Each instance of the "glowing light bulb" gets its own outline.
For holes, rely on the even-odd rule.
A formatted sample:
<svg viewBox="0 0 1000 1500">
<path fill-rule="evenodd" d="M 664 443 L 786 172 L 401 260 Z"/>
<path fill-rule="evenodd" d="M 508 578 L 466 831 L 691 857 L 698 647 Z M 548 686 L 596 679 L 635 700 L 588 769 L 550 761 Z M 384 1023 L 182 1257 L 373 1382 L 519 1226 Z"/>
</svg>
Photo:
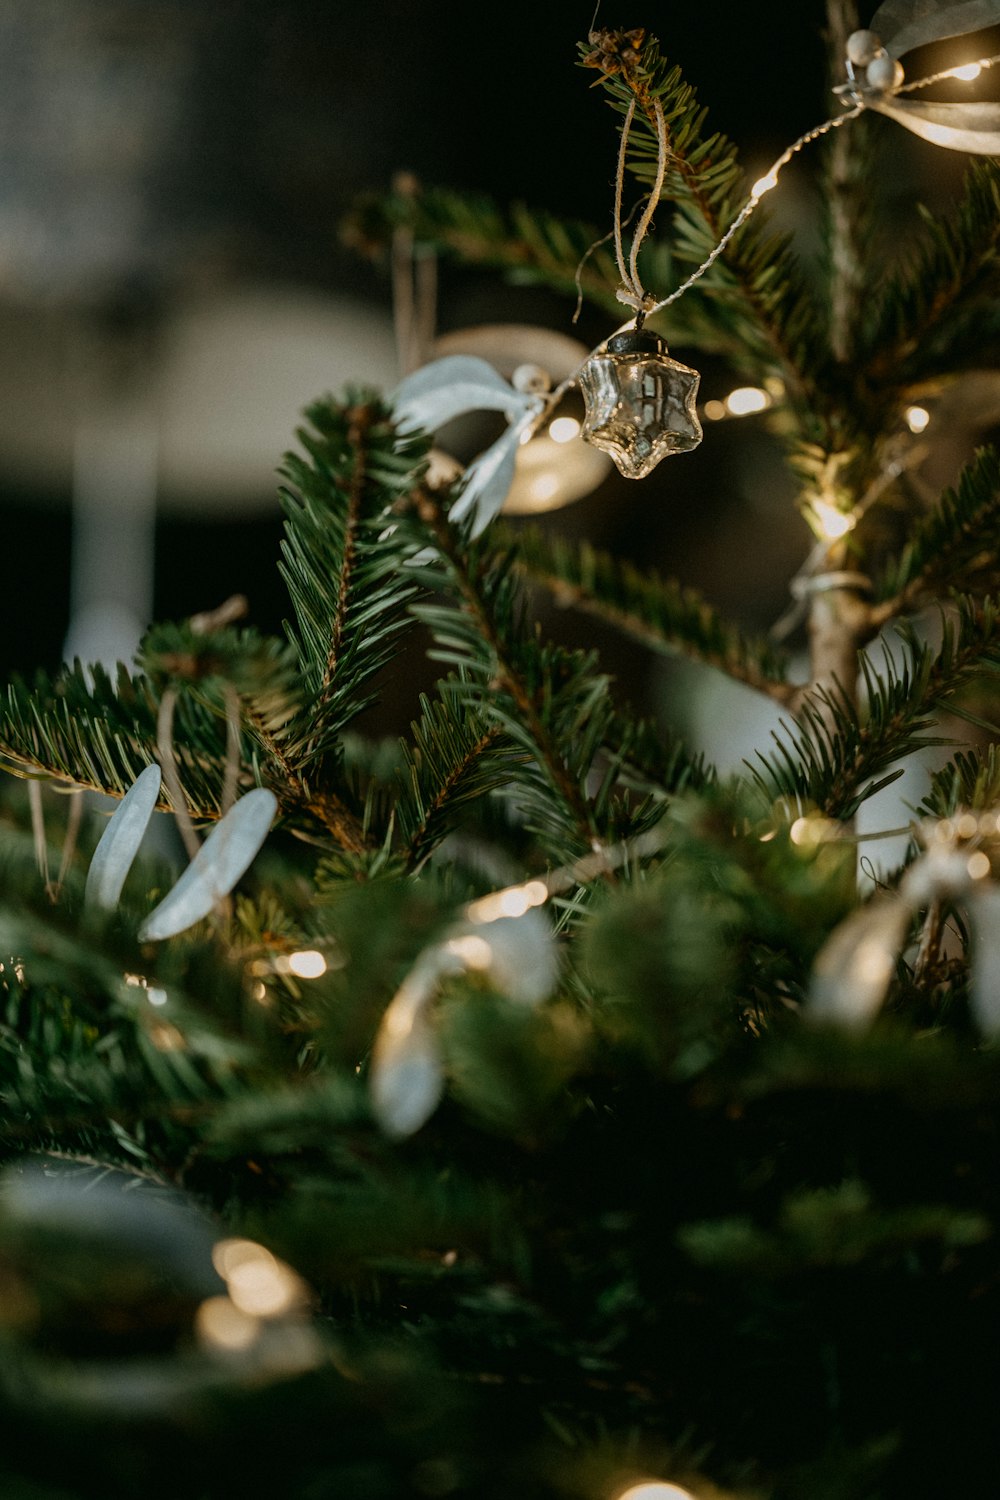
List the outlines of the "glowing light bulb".
<svg viewBox="0 0 1000 1500">
<path fill-rule="evenodd" d="M 771 403 L 769 395 L 765 390 L 754 387 L 741 387 L 733 390 L 726 399 L 725 405 L 730 415 L 741 416 L 759 412 L 768 408 Z"/>
<path fill-rule="evenodd" d="M 962 81 L 972 81 L 978 77 L 982 71 L 982 64 L 978 62 L 973 62 L 956 67 L 951 70 L 951 76 Z"/>
<path fill-rule="evenodd" d="M 711 421 L 723 420 L 727 415 L 727 411 L 726 404 L 722 401 L 714 399 L 705 402 L 702 412 L 704 418 Z"/>
<path fill-rule="evenodd" d="M 811 507 L 818 529 L 824 538 L 831 541 L 841 538 L 854 528 L 857 519 L 851 514 L 843 511 L 825 501 L 814 500 Z"/>
<path fill-rule="evenodd" d="M 549 427 L 548 432 L 551 440 L 559 444 L 568 443 L 578 436 L 582 426 L 574 417 L 558 417 L 553 420 Z"/>
<path fill-rule="evenodd" d="M 216 1269 L 226 1282 L 230 1300 L 240 1312 L 254 1318 L 274 1317 L 286 1312 L 302 1299 L 302 1286 L 297 1276 L 262 1246 L 250 1241 L 232 1239 L 218 1242 L 212 1251 L 212 1259 Z"/>
<path fill-rule="evenodd" d="M 327 962 L 322 953 L 317 950 L 301 950 L 288 956 L 288 970 L 297 977 L 305 979 L 317 978 L 322 976 L 327 970 Z"/>
<path fill-rule="evenodd" d="M 923 432 L 927 427 L 930 421 L 930 413 L 926 408 L 916 405 L 907 408 L 904 414 L 904 419 L 911 432 L 918 434 Z"/>
<path fill-rule="evenodd" d="M 249 1348 L 258 1337 L 260 1326 L 257 1318 L 242 1311 L 226 1295 L 207 1298 L 199 1305 L 195 1317 L 195 1329 L 200 1342 L 223 1350 L 238 1351 Z"/>
<path fill-rule="evenodd" d="M 480 937 L 471 935 L 451 939 L 447 945 L 447 951 L 462 961 L 468 968 L 476 970 L 487 970 L 493 962 L 493 951 L 489 943 Z"/>
<path fill-rule="evenodd" d="M 978 880 L 986 878 L 991 873 L 991 864 L 988 856 L 981 850 L 971 855 L 967 863 L 967 870 L 971 879 Z"/>
<path fill-rule="evenodd" d="M 167 990 L 159 987 L 151 986 L 147 988 L 147 999 L 149 1003 L 155 1007 L 166 1005 L 168 998 Z"/>
<path fill-rule="evenodd" d="M 777 186 L 778 177 L 776 171 L 770 171 L 755 182 L 750 189 L 750 197 L 753 202 L 757 202 L 765 194 Z"/>
<path fill-rule="evenodd" d="M 662 1481 L 647 1481 L 631 1487 L 615 1498 L 618 1500 L 694 1500 L 691 1492 L 678 1485 Z"/>
<path fill-rule="evenodd" d="M 834 826 L 830 820 L 813 814 L 807 817 L 800 817 L 793 822 L 789 831 L 792 843 L 800 847 L 814 847 L 828 840 L 832 835 Z"/>
</svg>

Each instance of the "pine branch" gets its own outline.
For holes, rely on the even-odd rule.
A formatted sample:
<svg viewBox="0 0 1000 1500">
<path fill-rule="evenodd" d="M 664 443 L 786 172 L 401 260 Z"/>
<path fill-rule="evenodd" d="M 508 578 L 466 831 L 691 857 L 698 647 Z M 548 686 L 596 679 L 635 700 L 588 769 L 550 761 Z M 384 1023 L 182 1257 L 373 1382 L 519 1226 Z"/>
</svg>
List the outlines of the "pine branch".
<svg viewBox="0 0 1000 1500">
<path fill-rule="evenodd" d="M 295 613 L 295 625 L 285 627 L 295 652 L 303 702 L 293 719 L 276 735 L 287 765 L 314 794 L 337 768 L 343 731 L 374 699 L 373 679 L 393 654 L 399 634 L 407 625 L 406 605 L 416 590 L 400 571 L 406 552 L 391 522 L 391 506 L 409 488 L 424 454 L 412 444 L 398 446 L 384 409 L 359 395 L 343 408 L 329 401 L 315 404 L 306 412 L 311 426 L 298 434 L 307 456 L 289 455 L 282 472 L 295 488 L 281 491 L 286 520 L 281 569 Z"/>
<path fill-rule="evenodd" d="M 992 267 L 982 275 L 975 289 L 931 331 L 919 350 L 919 376 L 912 385 L 917 400 L 929 383 L 969 371 L 993 370 L 1000 361 L 1000 277 Z"/>
<path fill-rule="evenodd" d="M 252 628 L 227 628 L 203 631 L 190 621 L 154 625 L 144 636 L 136 656 L 137 665 L 161 692 L 166 685 L 186 686 L 191 695 L 221 718 L 227 712 L 222 686 L 229 683 L 239 696 L 246 720 L 271 733 L 278 733 L 300 706 L 300 690 L 294 653 L 287 642 L 264 636 Z"/>
<path fill-rule="evenodd" d="M 951 817 L 961 810 L 979 813 L 995 812 L 1000 803 L 1000 745 L 989 745 L 983 752 L 959 751 L 950 763 L 931 775 L 931 789 L 921 803 L 919 810 L 928 817 L 940 819 Z"/>
<path fill-rule="evenodd" d="M 584 757 L 573 744 L 573 733 L 607 701 L 606 680 L 592 676 L 592 660 L 567 662 L 552 648 L 538 648 L 526 639 L 521 610 L 514 596 L 509 555 L 497 561 L 482 546 L 464 545 L 434 497 L 424 497 L 419 511 L 447 567 L 441 583 L 460 603 L 460 608 L 424 605 L 417 611 L 440 643 L 437 655 L 468 674 L 463 680 L 466 702 L 503 726 L 515 744 L 527 749 L 544 786 L 544 800 L 536 808 L 541 826 L 561 835 L 560 860 L 589 846 L 596 834 L 584 787 Z"/>
<path fill-rule="evenodd" d="M 575 300 L 579 292 L 584 300 L 620 321 L 623 309 L 616 296 L 619 279 L 613 253 L 598 228 L 517 203 L 506 209 L 484 195 L 468 196 L 433 186 L 412 197 L 395 194 L 361 199 L 343 229 L 343 237 L 352 247 L 371 258 L 386 253 L 396 229 L 405 227 L 418 243 L 466 265 L 489 267 L 503 273 L 511 284 L 543 286 Z M 719 326 L 705 300 L 695 292 L 671 308 L 670 336 L 678 344 L 737 357 L 744 352 L 737 338 Z M 670 245 L 649 236 L 643 244 L 639 263 L 644 282 L 653 287 L 670 287 L 678 278 Z"/>
<path fill-rule="evenodd" d="M 141 771 L 157 760 L 157 695 L 148 677 L 132 677 L 121 665 L 115 683 L 100 665 L 86 670 L 77 662 L 53 676 L 39 670 L 30 685 L 15 677 L 0 699 L 0 764 L 15 775 L 48 777 L 81 788 L 120 797 L 129 789 Z M 175 754 L 192 816 L 201 819 L 218 818 L 224 771 L 223 735 L 217 715 L 187 691 L 179 697 L 175 725 Z"/>
<path fill-rule="evenodd" d="M 529 529 L 519 533 L 517 565 L 531 580 L 546 587 L 559 605 L 568 605 L 605 620 L 656 651 L 682 655 L 716 669 L 780 702 L 789 702 L 795 690 L 785 679 L 786 661 L 765 641 L 745 637 L 737 628 L 726 623 L 697 592 L 598 551 L 585 542 L 576 545 L 566 539 Z"/>
<path fill-rule="evenodd" d="M 994 449 L 979 450 L 973 463 L 962 471 L 957 490 L 947 489 L 933 512 L 915 522 L 902 555 L 889 566 L 875 586 L 875 598 L 881 602 L 873 612 L 873 623 L 877 626 L 933 596 L 939 597 L 955 587 L 970 590 L 978 586 L 985 591 L 1000 585 L 1000 457 Z"/>
<path fill-rule="evenodd" d="M 652 799 L 661 806 L 664 799 L 688 791 L 700 792 L 715 784 L 716 774 L 701 755 L 693 755 L 679 739 L 665 740 L 659 728 L 646 719 L 625 718 L 616 713 L 610 723 L 606 751 L 614 760 L 617 778 L 621 784 Z"/>
<path fill-rule="evenodd" d="M 939 215 L 923 210 L 924 236 L 908 268 L 889 279 L 870 319 L 866 376 L 869 382 L 894 388 L 919 381 L 947 366 L 949 341 L 965 304 L 982 293 L 985 281 L 997 266 L 997 248 L 1000 241 L 1000 163 L 985 159 L 973 162 L 966 175 L 964 196 L 953 215 Z"/>
<path fill-rule="evenodd" d="M 158 1127 L 172 1116 L 180 1120 L 233 1094 L 258 1063 L 254 1049 L 222 1019 L 241 1016 L 243 978 L 238 968 L 212 954 L 205 945 L 188 943 L 160 955 L 159 973 L 150 973 L 148 952 L 140 957 L 133 938 L 118 918 L 96 923 L 83 914 L 78 886 L 73 882 L 72 898 L 52 907 L 17 840 L 7 834 L 3 851 L 4 902 L 0 906 L 0 945 L 6 960 L 0 971 L 0 1098 L 4 1107 L 0 1134 L 23 1149 L 42 1144 L 46 1130 L 79 1140 L 89 1131 L 105 1132 L 108 1125 L 148 1121 Z M 148 1002 L 146 980 L 169 993 L 169 1010 L 162 1011 Z"/>
<path fill-rule="evenodd" d="M 912 630 L 903 624 L 896 629 L 904 645 L 904 661 L 898 665 L 885 645 L 879 673 L 863 653 L 858 658 L 868 697 L 865 719 L 847 698 L 833 690 L 812 689 L 799 710 L 797 728 L 785 725 L 783 733 L 774 735 L 777 748 L 769 757 L 759 756 L 761 765 L 750 769 L 768 796 L 791 796 L 837 819 L 850 819 L 862 802 L 903 773 L 889 768 L 924 746 L 948 742 L 925 734 L 936 723 L 935 716 L 960 690 L 981 675 L 1000 671 L 1000 616 L 992 600 L 957 599 L 955 618 L 944 620 L 941 646 L 936 649 L 917 640 Z"/>
<path fill-rule="evenodd" d="M 594 655 L 569 651 L 532 638 L 527 631 L 510 553 L 491 554 L 483 543 L 470 543 L 450 524 L 439 494 L 419 496 L 420 537 L 432 539 L 439 561 L 427 566 L 425 579 L 449 601 L 417 605 L 416 612 L 430 627 L 438 645 L 433 655 L 457 668 L 456 698 L 488 723 L 500 725 L 514 750 L 528 757 L 516 786 L 529 824 L 546 840 L 548 852 L 561 864 L 609 833 L 601 826 L 588 792 L 588 779 L 603 745 L 608 742 L 614 713 L 607 678 L 596 671 Z"/>
<path fill-rule="evenodd" d="M 526 755 L 511 744 L 500 723 L 490 722 L 467 706 L 467 691 L 463 683 L 446 680 L 439 684 L 439 697 L 433 701 L 421 696 L 421 718 L 411 726 L 412 741 L 403 745 L 404 765 L 400 792 L 395 804 L 396 825 L 405 845 L 407 866 L 416 870 L 459 823 L 470 802 L 509 787 Z"/>
</svg>

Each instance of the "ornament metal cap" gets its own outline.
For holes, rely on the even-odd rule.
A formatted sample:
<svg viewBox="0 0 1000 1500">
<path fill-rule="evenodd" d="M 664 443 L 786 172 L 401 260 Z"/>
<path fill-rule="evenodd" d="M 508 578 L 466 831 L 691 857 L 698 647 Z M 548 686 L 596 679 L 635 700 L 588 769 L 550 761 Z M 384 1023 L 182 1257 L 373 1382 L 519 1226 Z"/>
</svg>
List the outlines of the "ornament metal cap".
<svg viewBox="0 0 1000 1500">
<path fill-rule="evenodd" d="M 631 329 L 610 337 L 604 350 L 589 357 L 578 377 L 587 410 L 581 437 L 609 454 L 624 477 L 638 479 L 648 475 L 664 456 L 692 450 L 704 435 L 695 409 L 700 373 L 668 357 L 666 344 L 656 333 L 643 329 Z"/>
</svg>

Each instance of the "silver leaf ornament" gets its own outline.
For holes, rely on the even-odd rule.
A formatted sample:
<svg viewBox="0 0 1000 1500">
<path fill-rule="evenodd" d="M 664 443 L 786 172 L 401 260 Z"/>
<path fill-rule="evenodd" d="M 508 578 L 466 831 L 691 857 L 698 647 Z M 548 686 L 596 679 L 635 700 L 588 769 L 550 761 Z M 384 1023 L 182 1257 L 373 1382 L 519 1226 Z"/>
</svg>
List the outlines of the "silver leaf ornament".
<svg viewBox="0 0 1000 1500">
<path fill-rule="evenodd" d="M 418 429 L 432 433 L 453 418 L 477 410 L 503 411 L 511 426 L 467 468 L 463 492 L 451 511 L 452 520 L 460 520 L 474 510 L 476 517 L 471 535 L 478 536 L 499 512 L 513 483 L 517 452 L 522 435 L 545 404 L 540 396 L 515 390 L 486 361 L 474 356 L 451 355 L 430 363 L 403 379 L 392 398 L 395 420 L 402 433 Z"/>
<path fill-rule="evenodd" d="M 486 361 L 473 356 L 453 355 L 432 362 L 404 378 L 390 398 L 397 427 L 403 431 L 420 430 L 431 433 L 456 417 L 475 410 L 499 410 L 513 420 L 528 411 L 538 409 L 538 398 L 515 391 Z"/>
<path fill-rule="evenodd" d="M 85 886 L 85 902 L 87 906 L 108 910 L 116 909 L 126 879 L 137 854 L 159 796 L 161 777 L 160 766 L 150 765 L 143 770 L 122 800 L 106 826 L 92 857 Z"/>
<path fill-rule="evenodd" d="M 513 1001 L 530 1006 L 538 1005 L 550 995 L 558 978 L 559 959 L 554 931 L 550 921 L 541 909 L 534 908 L 516 917 L 502 917 L 486 924 L 476 925 L 469 929 L 486 942 L 492 952 L 487 971 L 492 983 Z"/>
<path fill-rule="evenodd" d="M 521 420 L 510 427 L 468 467 L 460 497 L 450 510 L 451 520 L 460 520 L 473 510 L 477 513 L 470 535 L 473 539 L 479 535 L 500 511 L 513 483 L 517 456 L 523 434 L 534 418 L 534 411 L 529 411 Z"/>
<path fill-rule="evenodd" d="M 869 27 L 882 41 L 890 56 L 898 59 L 911 50 L 934 42 L 980 30 L 1000 23 L 1000 0 L 954 0 L 950 3 L 943 3 L 939 0 L 885 0 L 872 17 Z"/>
<path fill-rule="evenodd" d="M 399 1138 L 411 1135 L 421 1128 L 435 1111 L 444 1091 L 444 1069 L 439 1043 L 429 1020 L 428 1009 L 442 974 L 457 967 L 453 959 L 439 946 L 425 951 L 403 983 L 383 1017 L 373 1051 L 369 1088 L 373 1112 L 380 1126 L 389 1135 Z"/>
<path fill-rule="evenodd" d="M 816 958 L 807 1003 L 807 1012 L 812 1019 L 853 1027 L 868 1025 L 883 1003 L 911 920 L 911 906 L 893 894 L 876 897 L 847 917 L 828 938 Z"/>
<path fill-rule="evenodd" d="M 277 810 L 277 800 L 270 790 L 258 788 L 244 795 L 218 823 L 173 888 L 141 926 L 138 934 L 141 941 L 159 940 L 176 935 L 210 914 L 218 900 L 227 895 L 246 871 L 264 843 Z"/>
<path fill-rule="evenodd" d="M 901 97 L 895 90 L 864 95 L 867 107 L 891 119 L 928 142 L 943 148 L 991 156 L 1000 152 L 1000 104 L 978 101 L 943 103 Z M 960 0 L 943 4 L 938 0 L 886 0 L 873 16 L 870 27 L 882 42 L 890 58 L 898 59 L 915 48 L 975 31 L 1000 23 L 1000 0 Z"/>
<path fill-rule="evenodd" d="M 869 108 L 890 118 L 928 142 L 945 148 L 977 154 L 992 155 L 1000 154 L 1000 105 L 988 102 L 948 103 L 924 102 L 888 95 L 866 99 Z"/>
</svg>

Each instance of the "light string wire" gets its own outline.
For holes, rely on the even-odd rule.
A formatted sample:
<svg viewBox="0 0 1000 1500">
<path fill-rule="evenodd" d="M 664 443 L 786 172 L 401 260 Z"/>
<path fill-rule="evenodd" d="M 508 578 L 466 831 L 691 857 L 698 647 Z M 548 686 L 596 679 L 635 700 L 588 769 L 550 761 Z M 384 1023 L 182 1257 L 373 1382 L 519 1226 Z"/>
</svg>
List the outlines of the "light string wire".
<svg viewBox="0 0 1000 1500">
<path fill-rule="evenodd" d="M 667 308 L 685 294 L 711 269 L 752 214 L 765 194 L 776 186 L 779 174 L 788 163 L 808 145 L 866 112 L 871 106 L 867 99 L 859 96 L 853 75 L 846 84 L 838 86 L 833 92 L 854 99 L 852 107 L 804 133 L 785 149 L 751 189 L 748 199 L 704 261 L 670 294 L 655 302 L 642 313 L 643 319 Z M 539 430 L 565 395 L 577 385 L 585 361 L 548 394 L 545 405 L 528 428 L 531 435 Z M 954 66 L 903 84 L 892 93 L 909 93 L 943 80 L 959 78 L 968 64 Z M 627 292 L 629 279 L 624 268 L 620 215 L 621 198 L 619 188 L 624 175 L 621 170 L 616 180 L 615 222 L 614 232 L 617 264 Z M 604 350 L 611 339 L 642 323 L 639 317 L 624 322 L 588 353 L 587 360 Z M 643 219 L 636 231 L 636 240 L 645 233 L 657 205 L 652 192 Z M 633 99 L 626 117 L 618 162 L 621 168 L 628 128 L 634 116 L 635 103 Z M 1000 54 L 974 60 L 981 71 L 1000 63 Z M 662 179 L 658 179 L 658 189 L 662 187 Z"/>
<path fill-rule="evenodd" d="M 498 889 L 467 904 L 463 910 L 464 919 L 475 925 L 486 925 L 503 918 L 516 918 L 556 897 L 619 870 L 628 864 L 664 852 L 669 845 L 669 829 L 662 823 L 647 832 L 606 846 L 595 840 L 592 852 L 571 863 L 524 882 Z M 907 835 L 930 843 L 932 838 L 946 836 L 955 820 L 913 820 L 903 826 L 860 833 L 850 827 L 816 813 L 803 813 L 787 825 L 793 843 L 803 847 L 832 843 L 854 846 Z M 988 813 L 979 818 L 979 834 L 994 837 L 1000 830 L 1000 814 Z M 762 837 L 762 842 L 773 838 L 779 830 L 772 826 Z"/>
</svg>

